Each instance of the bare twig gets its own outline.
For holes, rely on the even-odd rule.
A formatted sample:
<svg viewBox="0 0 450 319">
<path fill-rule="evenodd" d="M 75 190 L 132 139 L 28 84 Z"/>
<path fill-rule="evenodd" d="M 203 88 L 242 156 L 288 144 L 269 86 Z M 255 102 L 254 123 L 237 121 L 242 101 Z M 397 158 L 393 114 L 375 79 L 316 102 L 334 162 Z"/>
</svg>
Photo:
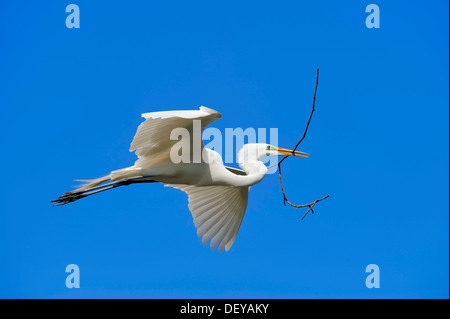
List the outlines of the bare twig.
<svg viewBox="0 0 450 319">
<path fill-rule="evenodd" d="M 304 208 L 309 207 L 301 219 L 302 221 L 309 212 L 314 213 L 314 206 L 319 202 L 329 197 L 329 194 L 308 204 L 301 205 L 297 205 L 292 203 L 288 200 L 286 195 L 284 189 L 282 181 L 281 164 L 289 155 L 285 155 L 278 163 L 279 178 L 281 189 L 283 195 L 284 205 L 288 204 L 298 210 L 300 208 Z M 294 153 L 300 144 L 306 136 L 315 108 L 316 95 L 318 86 L 319 78 L 319 69 L 317 69 L 316 77 L 316 81 L 313 99 L 312 109 L 302 137 L 298 142 L 292 152 L 294 155 Z"/>
</svg>

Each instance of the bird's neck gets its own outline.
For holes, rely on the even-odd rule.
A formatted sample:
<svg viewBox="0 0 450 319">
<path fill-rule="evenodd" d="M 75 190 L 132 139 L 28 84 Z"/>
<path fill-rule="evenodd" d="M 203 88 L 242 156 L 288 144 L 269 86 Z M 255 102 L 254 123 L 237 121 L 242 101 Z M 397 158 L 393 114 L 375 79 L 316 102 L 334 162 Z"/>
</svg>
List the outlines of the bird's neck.
<svg viewBox="0 0 450 319">
<path fill-rule="evenodd" d="M 246 162 L 244 163 L 240 163 L 240 166 L 247 174 L 248 175 L 238 176 L 242 178 L 242 182 L 246 183 L 245 187 L 246 186 L 250 186 L 259 183 L 265 176 L 267 172 L 267 167 L 260 161 L 259 160 L 255 160 L 255 161 Z"/>
<path fill-rule="evenodd" d="M 231 172 L 225 169 L 223 174 L 218 180 L 224 185 L 236 187 L 248 187 L 256 184 L 260 182 L 265 176 L 267 172 L 267 168 L 262 162 L 258 161 L 253 163 L 248 163 L 239 166 L 245 171 L 246 175 L 242 175 Z"/>
<path fill-rule="evenodd" d="M 245 171 L 247 175 L 235 175 L 235 182 L 236 186 L 250 186 L 259 183 L 265 176 L 267 172 L 267 167 L 259 160 L 264 156 L 259 156 L 255 153 L 249 152 L 245 149 L 244 149 L 239 152 L 238 157 L 239 166 Z"/>
</svg>

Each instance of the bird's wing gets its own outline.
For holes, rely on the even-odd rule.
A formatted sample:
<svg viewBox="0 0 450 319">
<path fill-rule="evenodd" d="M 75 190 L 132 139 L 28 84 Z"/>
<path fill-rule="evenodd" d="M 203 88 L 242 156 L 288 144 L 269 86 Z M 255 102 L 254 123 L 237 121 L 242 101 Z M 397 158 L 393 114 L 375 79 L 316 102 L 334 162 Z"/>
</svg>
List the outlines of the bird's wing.
<svg viewBox="0 0 450 319">
<path fill-rule="evenodd" d="M 140 124 L 135 135 L 130 147 L 130 152 L 135 151 L 139 158 L 138 162 L 151 162 L 168 156 L 170 152 L 171 147 L 179 141 L 171 140 L 170 135 L 175 128 L 186 128 L 192 137 L 193 120 L 201 120 L 201 130 L 214 121 L 222 116 L 220 113 L 214 110 L 201 106 L 199 110 L 179 111 L 170 111 L 146 113 L 141 115 L 147 120 Z M 204 145 L 200 140 L 202 150 Z"/>
<path fill-rule="evenodd" d="M 225 250 L 228 251 L 234 243 L 244 216 L 247 205 L 249 187 L 210 186 L 199 186 L 166 184 L 166 186 L 174 187 L 183 191 L 188 194 L 188 206 L 193 217 L 195 227 L 197 228 L 197 235 L 202 238 L 203 245 L 205 245 L 211 240 L 210 246 L 213 250 L 218 246 L 219 251 Z"/>
</svg>

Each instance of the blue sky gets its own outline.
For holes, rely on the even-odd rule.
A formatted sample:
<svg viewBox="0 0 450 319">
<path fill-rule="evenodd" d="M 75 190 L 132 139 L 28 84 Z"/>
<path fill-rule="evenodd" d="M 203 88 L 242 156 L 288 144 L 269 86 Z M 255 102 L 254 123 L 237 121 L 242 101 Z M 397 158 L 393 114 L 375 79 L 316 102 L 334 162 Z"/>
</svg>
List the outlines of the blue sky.
<svg viewBox="0 0 450 319">
<path fill-rule="evenodd" d="M 0 190 L 0 298 L 449 298 L 449 208 L 448 1 L 379 1 L 381 29 L 368 29 L 365 24 L 367 1 L 190 1 L 138 1 L 126 2 L 80 0 L 80 29 L 68 29 L 65 25 L 67 3 L 59 1 L 20 2 L 2 1 L 0 5 L 0 136 L 2 179 Z M 285 188 L 290 201 L 304 204 L 329 193 L 330 198 L 316 205 L 316 213 L 300 221 L 303 212 L 284 206 L 277 175 L 270 175 L 251 189 L 246 215 L 236 242 L 227 254 L 203 247 L 195 232 L 185 193 L 158 185 L 136 185 L 107 192 L 61 207 L 51 207 L 49 201 L 76 185 L 75 179 L 98 177 L 116 169 L 132 165 L 136 155 L 127 151 L 143 112 L 197 108 L 202 104 L 220 111 L 224 117 L 213 124 L 219 129 L 240 127 L 278 128 L 279 147 L 292 148 L 301 136 L 310 110 L 317 66 L 321 72 L 314 119 L 301 149 L 311 154 L 309 160 L 291 158 L 283 164 Z M 80 267 L 80 289 L 66 289 L 66 265 L 74 263 Z M 377 264 L 380 269 L 380 289 L 368 289 L 365 285 L 367 264 Z"/>
</svg>

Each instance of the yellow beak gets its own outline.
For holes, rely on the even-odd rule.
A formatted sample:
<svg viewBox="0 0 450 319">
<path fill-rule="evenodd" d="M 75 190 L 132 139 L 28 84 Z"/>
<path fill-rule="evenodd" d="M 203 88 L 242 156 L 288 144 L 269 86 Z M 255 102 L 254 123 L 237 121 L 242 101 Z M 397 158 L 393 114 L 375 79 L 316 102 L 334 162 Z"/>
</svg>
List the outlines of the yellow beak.
<svg viewBox="0 0 450 319">
<path fill-rule="evenodd" d="M 307 153 L 297 151 L 293 151 L 288 149 L 280 148 L 278 148 L 278 153 L 282 155 L 293 156 L 299 157 L 303 157 L 307 158 L 309 154 Z"/>
</svg>

